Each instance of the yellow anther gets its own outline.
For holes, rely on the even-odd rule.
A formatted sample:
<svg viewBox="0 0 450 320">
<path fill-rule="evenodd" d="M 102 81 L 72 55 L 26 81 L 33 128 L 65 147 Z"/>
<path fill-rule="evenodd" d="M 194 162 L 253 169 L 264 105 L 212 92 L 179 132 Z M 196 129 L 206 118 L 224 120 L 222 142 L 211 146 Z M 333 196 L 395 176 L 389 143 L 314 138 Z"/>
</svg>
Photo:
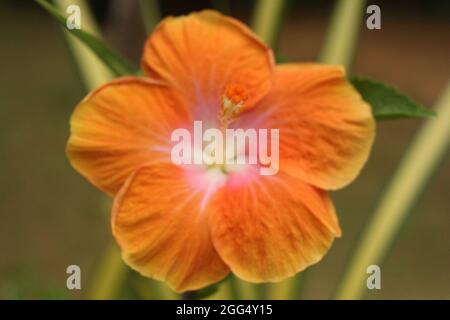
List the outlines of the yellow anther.
<svg viewBox="0 0 450 320">
<path fill-rule="evenodd" d="M 248 99 L 248 95 L 247 91 L 243 86 L 236 84 L 230 84 L 227 88 L 222 98 L 221 119 L 226 122 L 230 122 L 232 120 L 242 111 L 245 106 L 245 104 Z"/>
</svg>

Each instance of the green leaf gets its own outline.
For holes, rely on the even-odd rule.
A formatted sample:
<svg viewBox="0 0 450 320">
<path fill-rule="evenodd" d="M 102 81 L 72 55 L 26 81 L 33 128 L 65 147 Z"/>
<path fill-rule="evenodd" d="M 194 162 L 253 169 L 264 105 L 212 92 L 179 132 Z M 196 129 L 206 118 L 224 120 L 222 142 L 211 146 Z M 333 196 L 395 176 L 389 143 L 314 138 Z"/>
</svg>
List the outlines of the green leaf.
<svg viewBox="0 0 450 320">
<path fill-rule="evenodd" d="M 353 85 L 359 92 L 365 101 L 371 105 L 373 114 L 377 120 L 381 120 L 401 118 L 409 117 L 412 118 L 422 118 L 435 116 L 435 113 L 416 103 L 404 94 L 400 93 L 393 88 L 385 84 L 371 80 L 357 77 L 351 77 L 350 80 Z"/>
<path fill-rule="evenodd" d="M 121 76 L 126 75 L 135 74 L 139 71 L 135 66 L 105 45 L 102 41 L 88 33 L 80 29 L 69 30 L 66 25 L 66 21 L 67 17 L 51 4 L 44 0 L 36 0 L 36 2 L 56 19 L 60 25 L 64 28 L 71 34 L 76 37 L 94 52 L 111 70 L 116 76 Z"/>
</svg>

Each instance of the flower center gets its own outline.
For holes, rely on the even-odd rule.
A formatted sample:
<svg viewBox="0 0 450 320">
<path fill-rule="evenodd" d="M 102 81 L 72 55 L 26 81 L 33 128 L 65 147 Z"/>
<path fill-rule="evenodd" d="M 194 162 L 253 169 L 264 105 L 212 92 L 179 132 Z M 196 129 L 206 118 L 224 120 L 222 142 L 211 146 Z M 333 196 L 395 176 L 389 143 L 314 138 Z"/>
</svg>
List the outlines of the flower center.
<svg viewBox="0 0 450 320">
<path fill-rule="evenodd" d="M 232 84 L 227 86 L 226 90 L 222 98 L 222 103 L 221 107 L 220 118 L 222 125 L 226 127 L 244 110 L 245 104 L 249 97 L 246 89 L 242 85 L 236 84 Z"/>
<path fill-rule="evenodd" d="M 219 114 L 220 132 L 222 133 L 222 137 L 226 138 L 226 132 L 229 124 L 233 122 L 244 109 L 249 96 L 247 91 L 244 86 L 234 83 L 228 85 L 223 95 L 222 94 L 221 108 Z M 224 174 L 228 173 L 230 170 L 228 161 L 236 159 L 237 155 L 233 153 L 229 154 L 226 147 L 228 141 L 225 140 L 222 148 L 221 157 L 215 154 L 216 150 L 213 151 L 209 150 L 203 153 L 204 157 L 207 159 L 218 159 L 219 161 L 212 160 L 207 162 L 208 169 L 218 169 Z M 227 159 L 227 155 L 231 157 L 231 159 Z"/>
</svg>

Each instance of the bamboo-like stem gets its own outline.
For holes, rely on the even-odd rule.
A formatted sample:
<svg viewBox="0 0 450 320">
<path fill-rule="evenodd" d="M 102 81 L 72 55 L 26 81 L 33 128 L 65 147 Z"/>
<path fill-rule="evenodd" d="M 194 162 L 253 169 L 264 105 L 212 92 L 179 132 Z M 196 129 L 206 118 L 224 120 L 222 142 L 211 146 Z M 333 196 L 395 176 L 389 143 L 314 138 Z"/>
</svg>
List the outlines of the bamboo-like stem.
<svg viewBox="0 0 450 320">
<path fill-rule="evenodd" d="M 229 280 L 231 295 L 233 300 L 241 300 L 242 298 L 242 293 L 240 290 L 238 281 L 240 281 L 233 275 L 231 275 Z"/>
<path fill-rule="evenodd" d="M 180 295 L 168 287 L 168 285 L 164 282 L 158 281 L 154 281 L 152 287 L 151 285 L 151 289 L 154 293 L 158 299 L 171 300 L 173 300 L 180 299 Z"/>
<path fill-rule="evenodd" d="M 253 13 L 252 22 L 252 27 L 256 34 L 260 36 L 262 40 L 273 47 L 277 43 L 278 34 L 281 24 L 281 20 L 286 3 L 286 0 L 257 0 L 256 6 Z M 235 278 L 233 281 L 233 291 L 239 292 L 239 298 L 250 299 L 266 298 L 270 293 L 270 289 L 276 284 L 270 285 L 260 285 L 258 286 Z"/>
<path fill-rule="evenodd" d="M 126 278 L 127 270 L 122 261 L 119 250 L 115 244 L 111 243 L 102 254 L 99 262 L 96 266 L 96 269 L 92 278 L 91 283 L 87 291 L 86 297 L 89 299 L 101 300 L 112 299 L 116 298 Z"/>
<path fill-rule="evenodd" d="M 144 25 L 147 32 L 148 33 L 150 33 L 155 27 L 161 19 L 161 15 L 160 10 L 158 4 L 156 0 L 139 0 L 141 14 L 142 14 Z"/>
<path fill-rule="evenodd" d="M 96 55 L 79 40 L 71 36 L 67 30 L 64 30 L 64 33 L 71 49 L 78 67 L 83 81 L 86 87 L 90 90 L 112 79 L 113 75 L 109 69 L 102 63 Z M 99 37 L 100 35 L 99 29 L 92 14 L 86 2 L 82 0 L 56 0 L 55 4 L 62 12 L 66 12 L 68 6 L 73 4 L 80 6 L 81 18 L 81 24 L 83 29 L 93 35 Z"/>
<path fill-rule="evenodd" d="M 233 275 L 231 280 L 230 278 L 230 283 L 227 283 L 229 287 L 229 296 L 230 296 L 234 299 L 240 299 L 253 300 L 258 299 L 258 285 L 244 281 L 240 279 Z"/>
<path fill-rule="evenodd" d="M 116 297 L 126 276 L 126 268 L 121 259 L 119 250 L 115 245 L 110 243 L 102 254 L 102 255 L 94 273 L 92 284 L 88 287 L 86 296 L 91 299 L 108 299 Z M 96 55 L 91 52 L 81 41 L 69 35 L 69 31 L 65 30 L 64 33 L 68 42 L 80 72 L 83 81 L 88 90 L 90 90 L 112 79 L 113 75 L 99 59 Z M 82 0 L 56 0 L 55 4 L 61 11 L 66 12 L 67 7 L 72 4 L 80 6 L 82 28 L 86 31 L 100 38 L 100 34 L 99 29 L 91 12 L 86 2 Z M 105 201 L 103 197 L 101 201 Z M 105 206 L 101 205 L 102 209 Z"/>
<path fill-rule="evenodd" d="M 139 298 L 146 300 L 177 300 L 181 298 L 181 296 L 169 288 L 166 283 L 160 281 L 148 279 L 140 279 L 134 283 L 135 288 L 138 292 Z"/>
<path fill-rule="evenodd" d="M 267 299 L 272 300 L 281 300 L 288 299 L 293 297 L 293 288 L 295 285 L 296 279 L 295 277 L 293 278 L 289 278 L 280 282 L 267 284 L 266 292 L 267 294 Z"/>
<path fill-rule="evenodd" d="M 283 300 L 287 299 L 300 300 L 302 299 L 303 295 L 305 280 L 310 269 L 307 269 L 293 277 L 282 281 L 277 283 L 272 283 L 268 285 L 267 296 L 268 300 Z"/>
<path fill-rule="evenodd" d="M 353 58 L 356 46 L 356 42 L 359 31 L 359 27 L 363 14 L 363 7 L 366 0 L 339 0 L 333 12 L 331 21 L 323 47 L 320 59 L 321 62 L 333 64 L 339 64 L 343 65 L 348 69 Z M 293 299 L 301 299 L 303 288 L 307 271 L 304 271 L 292 280 L 270 285 L 270 297 L 277 299 L 282 299 L 286 297 Z"/>
<path fill-rule="evenodd" d="M 276 45 L 277 35 L 278 31 L 280 27 L 283 10 L 285 6 L 286 0 L 258 0 L 254 12 L 252 23 L 253 30 L 268 44 L 272 46 Z"/>
<path fill-rule="evenodd" d="M 330 24 L 328 29 L 324 46 L 319 59 L 322 62 L 333 64 L 341 64 L 345 66 L 347 70 L 351 67 L 350 65 L 353 58 L 362 19 L 364 12 L 363 8 L 366 2 L 365 0 L 339 0 L 336 7 L 333 12 Z"/>
<path fill-rule="evenodd" d="M 383 258 L 393 243 L 396 234 L 429 181 L 430 176 L 434 170 L 444 157 L 450 143 L 450 82 L 446 88 L 435 109 L 437 117 L 429 120 L 420 131 L 401 162 L 379 203 L 367 228 L 363 234 L 358 246 L 348 268 L 345 273 L 337 294 L 337 299 L 358 299 L 363 295 L 367 277 L 366 269 L 369 265 L 380 264 Z"/>
<path fill-rule="evenodd" d="M 219 284 L 219 287 L 217 291 L 211 295 L 205 298 L 205 300 L 221 300 L 234 299 L 232 293 L 232 289 L 230 283 L 227 281 L 222 282 L 224 283 Z"/>
</svg>

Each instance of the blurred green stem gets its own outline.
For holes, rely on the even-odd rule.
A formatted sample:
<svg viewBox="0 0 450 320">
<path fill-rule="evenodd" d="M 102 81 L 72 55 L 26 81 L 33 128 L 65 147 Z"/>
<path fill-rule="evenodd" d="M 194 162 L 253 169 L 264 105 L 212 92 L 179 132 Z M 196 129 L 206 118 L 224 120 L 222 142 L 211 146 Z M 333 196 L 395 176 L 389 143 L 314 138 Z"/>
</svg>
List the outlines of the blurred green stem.
<svg viewBox="0 0 450 320">
<path fill-rule="evenodd" d="M 242 295 L 240 290 L 238 280 L 235 275 L 232 274 L 228 277 L 230 277 L 229 281 L 230 285 L 232 299 L 236 300 L 240 300 L 242 299 Z"/>
<path fill-rule="evenodd" d="M 110 243 L 102 254 L 102 255 L 94 273 L 92 283 L 87 290 L 87 297 L 91 299 L 107 299 L 116 297 L 116 295 L 126 277 L 125 276 L 127 270 L 121 259 L 119 250 L 115 245 Z M 69 35 L 68 31 L 64 31 L 67 40 L 69 44 L 77 64 L 83 80 L 89 91 L 112 79 L 112 74 L 102 62 L 82 43 L 77 39 Z M 55 4 L 61 11 L 66 12 L 66 8 L 71 4 L 79 6 L 81 11 L 83 29 L 92 34 L 100 38 L 99 29 L 89 8 L 86 2 L 82 0 L 56 0 Z M 105 201 L 102 197 L 100 201 Z"/>
<path fill-rule="evenodd" d="M 363 7 L 366 0 L 339 0 L 333 12 L 331 22 L 324 43 L 320 61 L 325 63 L 336 64 L 341 64 L 348 68 L 353 58 L 356 45 L 357 36 L 359 32 L 359 27 L 363 14 Z M 293 299 L 300 299 L 303 295 L 303 289 L 308 269 L 289 281 L 284 281 L 278 284 L 272 284 L 271 294 L 274 299 L 283 299 L 286 297 Z"/>
<path fill-rule="evenodd" d="M 234 299 L 244 299 L 249 300 L 258 299 L 258 293 L 259 285 L 258 285 L 244 281 L 238 278 L 234 275 L 231 275 L 230 278 L 229 284 L 230 290 L 230 294 L 233 300 Z"/>
<path fill-rule="evenodd" d="M 341 64 L 345 66 L 347 70 L 351 67 L 351 62 L 353 58 L 362 19 L 364 12 L 365 0 L 339 0 L 333 12 L 330 24 L 326 35 L 325 44 L 319 59 L 322 62 L 332 64 Z"/>
<path fill-rule="evenodd" d="M 286 5 L 286 0 L 257 0 L 255 10 L 254 8 L 252 23 L 252 27 L 256 34 L 260 36 L 267 44 L 273 47 L 276 45 L 279 31 L 281 25 L 283 12 Z M 234 291 L 239 292 L 241 297 L 248 299 L 265 299 L 271 295 L 271 289 L 278 290 L 273 286 L 277 286 L 277 284 L 260 284 L 258 285 L 247 283 L 236 278 L 231 281 L 233 281 Z"/>
<path fill-rule="evenodd" d="M 112 79 L 113 75 L 109 70 L 99 59 L 96 55 L 79 40 L 71 36 L 67 30 L 64 30 L 64 33 L 71 49 L 78 67 L 83 81 L 88 90 L 90 90 Z M 100 38 L 100 34 L 99 29 L 91 12 L 89 7 L 85 1 L 81 0 L 56 0 L 55 4 L 62 12 L 66 12 L 67 7 L 72 4 L 80 6 L 82 26 L 84 30 Z"/>
<path fill-rule="evenodd" d="M 122 261 L 119 250 L 115 244 L 111 243 L 102 254 L 99 262 L 96 266 L 96 269 L 90 285 L 87 292 L 87 298 L 99 300 L 112 299 L 117 298 L 119 292 L 126 278 L 127 272 L 128 271 Z"/>
<path fill-rule="evenodd" d="M 281 19 L 285 5 L 286 1 L 284 0 L 257 0 L 256 8 L 255 8 L 253 16 L 253 30 L 268 44 L 272 46 L 276 44 L 278 32 L 281 24 Z"/>
<path fill-rule="evenodd" d="M 268 284 L 267 299 L 274 300 L 284 300 L 286 299 L 301 300 L 303 296 L 303 289 L 306 277 L 310 269 L 306 269 L 292 277 L 277 283 Z"/>
<path fill-rule="evenodd" d="M 219 300 L 236 299 L 234 298 L 233 298 L 231 285 L 229 281 L 224 281 L 218 284 L 218 286 L 219 286 L 217 291 L 211 295 L 205 297 L 205 300 Z"/>
<path fill-rule="evenodd" d="M 429 181 L 434 170 L 446 154 L 450 141 L 450 81 L 435 108 L 438 117 L 429 120 L 421 130 L 407 152 L 381 198 L 370 222 L 367 227 L 344 275 L 337 294 L 337 299 L 358 299 L 363 295 L 367 277 L 366 268 L 370 265 L 379 265 L 393 243 L 395 236 Z"/>
<path fill-rule="evenodd" d="M 149 300 L 159 299 L 164 300 L 175 300 L 180 299 L 180 295 L 173 291 L 163 282 L 151 279 L 147 279 L 140 276 L 134 283 L 135 288 L 138 292 L 140 299 Z"/>
<path fill-rule="evenodd" d="M 144 25 L 147 32 L 148 33 L 150 33 L 156 26 L 161 19 L 161 15 L 158 3 L 156 0 L 139 0 L 141 14 L 142 14 Z"/>
<path fill-rule="evenodd" d="M 296 277 L 292 277 L 276 283 L 269 283 L 265 286 L 267 286 L 266 293 L 266 298 L 270 300 L 281 300 L 286 299 L 293 298 L 294 294 L 293 293 L 291 297 L 291 292 L 293 291 L 293 287 L 295 286 Z"/>
</svg>

